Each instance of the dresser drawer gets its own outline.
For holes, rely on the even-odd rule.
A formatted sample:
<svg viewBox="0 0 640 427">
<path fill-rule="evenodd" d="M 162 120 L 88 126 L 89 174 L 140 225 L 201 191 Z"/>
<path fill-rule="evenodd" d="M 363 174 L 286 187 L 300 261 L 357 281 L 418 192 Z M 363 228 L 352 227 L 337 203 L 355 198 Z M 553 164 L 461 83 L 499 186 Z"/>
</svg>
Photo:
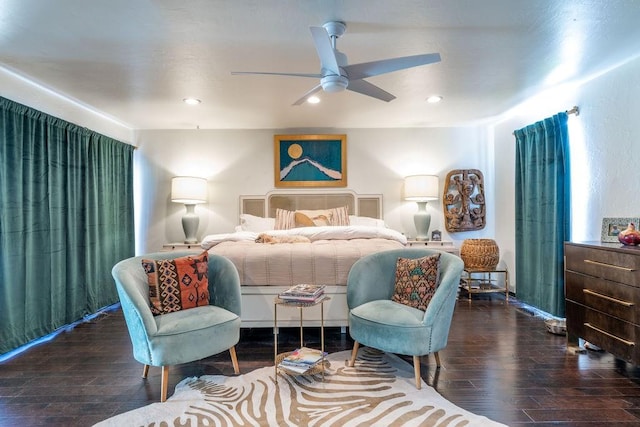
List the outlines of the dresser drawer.
<svg viewBox="0 0 640 427">
<path fill-rule="evenodd" d="M 600 347 L 624 360 L 635 363 L 638 359 L 639 352 L 636 348 L 636 337 L 640 337 L 640 329 L 634 324 L 614 318 L 603 313 L 569 301 L 566 304 L 567 324 L 566 322 L 567 330 L 583 339 Z"/>
<path fill-rule="evenodd" d="M 616 282 L 623 283 L 634 286 L 640 286 L 640 257 L 640 253 L 625 253 L 625 251 L 617 251 L 605 249 L 599 249 L 585 246 L 565 245 L 565 268 L 568 270 L 606 279 Z"/>
<path fill-rule="evenodd" d="M 633 323 L 640 324 L 640 312 L 637 308 L 640 303 L 640 288 L 629 286 L 624 284 L 582 274 L 570 271 L 566 271 L 565 276 L 565 295 L 566 299 L 607 314 L 611 316 Z"/>
</svg>

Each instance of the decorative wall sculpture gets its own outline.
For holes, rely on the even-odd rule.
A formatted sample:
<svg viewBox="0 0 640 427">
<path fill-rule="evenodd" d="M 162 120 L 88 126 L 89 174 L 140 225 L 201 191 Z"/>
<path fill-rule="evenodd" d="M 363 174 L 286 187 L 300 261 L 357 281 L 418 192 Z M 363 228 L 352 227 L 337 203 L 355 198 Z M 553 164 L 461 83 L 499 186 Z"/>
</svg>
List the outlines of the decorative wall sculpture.
<svg viewBox="0 0 640 427">
<path fill-rule="evenodd" d="M 478 169 L 459 169 L 450 171 L 447 176 L 445 181 L 443 199 L 443 207 L 447 232 L 475 231 L 484 228 L 486 223 L 486 207 L 485 203 L 483 175 Z"/>
</svg>

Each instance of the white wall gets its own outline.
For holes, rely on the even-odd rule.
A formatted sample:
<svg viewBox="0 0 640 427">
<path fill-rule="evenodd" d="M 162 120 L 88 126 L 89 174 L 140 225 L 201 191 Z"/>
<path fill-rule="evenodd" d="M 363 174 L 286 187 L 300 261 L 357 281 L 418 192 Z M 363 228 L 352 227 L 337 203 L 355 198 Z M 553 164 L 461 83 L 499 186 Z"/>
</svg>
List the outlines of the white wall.
<svg viewBox="0 0 640 427">
<path fill-rule="evenodd" d="M 563 88 L 539 96 L 507 114 L 507 118 L 494 126 L 495 144 L 496 218 L 496 238 L 500 247 L 503 260 L 509 269 L 515 287 L 515 212 L 514 195 L 515 167 L 515 139 L 513 131 L 575 106 L 580 106 L 579 116 L 569 116 L 569 130 L 572 172 L 572 241 L 599 241 L 602 217 L 640 217 L 640 209 L 634 186 L 639 177 L 638 166 L 640 159 L 638 140 L 640 129 L 640 58 L 631 62 L 582 84 Z"/>
<path fill-rule="evenodd" d="M 137 132 L 135 139 L 138 149 L 136 153 L 137 185 L 141 210 L 136 213 L 139 230 L 137 252 L 142 253 L 159 250 L 164 243 L 177 242 L 184 240 L 180 219 L 184 211 L 184 206 L 170 202 L 170 181 L 172 176 L 185 175 L 203 176 L 209 180 L 209 200 L 207 204 L 197 206 L 196 211 L 200 217 L 199 237 L 209 234 L 231 232 L 238 222 L 239 195 L 262 194 L 274 189 L 273 134 L 330 133 L 343 133 L 347 135 L 347 172 L 348 188 L 362 194 L 384 194 L 384 218 L 388 225 L 409 235 L 414 235 L 413 214 L 418 207 L 413 203 L 400 200 L 404 176 L 417 173 L 437 174 L 441 179 L 441 185 L 448 172 L 453 169 L 480 169 L 485 175 L 488 211 L 487 228 L 478 232 L 447 235 L 444 226 L 441 201 L 429 203 L 428 209 L 432 214 L 431 230 L 438 228 L 443 231 L 443 239 L 459 241 L 469 237 L 492 236 L 494 232 L 493 185 L 493 147 L 486 129 L 481 127 L 461 127 L 456 128 L 387 129 L 203 130 L 145 130 Z"/>
</svg>

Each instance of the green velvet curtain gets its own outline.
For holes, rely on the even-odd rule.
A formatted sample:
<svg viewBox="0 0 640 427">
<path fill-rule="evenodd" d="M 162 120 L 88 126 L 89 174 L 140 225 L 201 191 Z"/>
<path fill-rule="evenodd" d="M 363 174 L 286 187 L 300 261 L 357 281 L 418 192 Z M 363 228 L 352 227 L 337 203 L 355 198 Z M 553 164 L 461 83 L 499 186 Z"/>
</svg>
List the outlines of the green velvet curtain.
<svg viewBox="0 0 640 427">
<path fill-rule="evenodd" d="M 563 243 L 570 239 L 570 164 L 567 113 L 563 112 L 554 116 L 515 131 L 516 143 L 515 215 L 516 227 L 516 295 L 519 300 L 555 316 L 564 317 L 565 310 L 564 297 L 564 252 Z"/>
<path fill-rule="evenodd" d="M 133 171 L 133 147 L 25 106 L 0 97 L 0 355 L 118 301 L 110 271 L 115 262 L 134 254 Z"/>
</svg>

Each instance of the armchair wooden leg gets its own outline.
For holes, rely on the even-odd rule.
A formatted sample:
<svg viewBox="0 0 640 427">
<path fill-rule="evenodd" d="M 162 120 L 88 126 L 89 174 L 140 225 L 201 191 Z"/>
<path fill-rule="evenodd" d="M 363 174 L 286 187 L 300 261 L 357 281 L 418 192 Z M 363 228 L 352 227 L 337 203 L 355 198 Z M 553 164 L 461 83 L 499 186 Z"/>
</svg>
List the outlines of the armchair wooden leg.
<svg viewBox="0 0 640 427">
<path fill-rule="evenodd" d="M 165 402 L 167 398 L 168 381 L 169 373 L 169 366 L 162 366 L 161 387 L 161 402 Z"/>
<path fill-rule="evenodd" d="M 149 365 L 147 365 L 145 364 L 143 368 L 142 378 L 146 379 L 148 376 L 149 369 Z"/>
<path fill-rule="evenodd" d="M 419 391 L 421 389 L 421 385 L 420 366 L 420 356 L 413 356 L 414 371 L 415 377 L 416 387 Z"/>
<path fill-rule="evenodd" d="M 349 367 L 353 367 L 355 363 L 355 359 L 356 360 L 359 347 L 359 343 L 356 341 L 354 341 L 354 346 L 352 352 L 351 358 L 348 365 Z"/>
<path fill-rule="evenodd" d="M 235 374 L 239 374 L 239 367 L 236 353 L 235 348 L 235 346 L 233 346 L 229 349 Z"/>
<path fill-rule="evenodd" d="M 439 352 L 434 352 L 434 355 L 436 360 L 436 364 L 437 368 L 440 368 L 441 366 L 440 358 L 439 356 Z"/>
</svg>

